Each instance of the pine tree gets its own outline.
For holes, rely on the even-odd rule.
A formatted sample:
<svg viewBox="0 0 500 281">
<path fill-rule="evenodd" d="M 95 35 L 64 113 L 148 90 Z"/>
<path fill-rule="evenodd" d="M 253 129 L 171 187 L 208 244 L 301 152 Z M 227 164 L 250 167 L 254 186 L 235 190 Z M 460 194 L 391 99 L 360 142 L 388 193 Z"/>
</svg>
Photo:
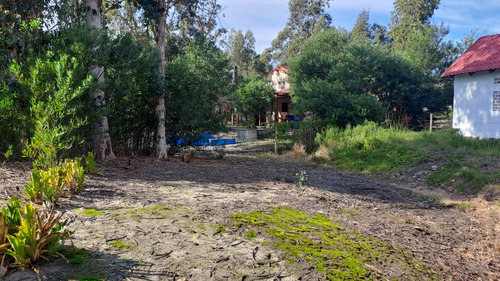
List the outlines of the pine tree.
<svg viewBox="0 0 500 281">
<path fill-rule="evenodd" d="M 363 40 L 367 40 L 371 39 L 370 27 L 369 20 L 369 12 L 365 10 L 363 10 L 358 17 L 357 21 L 351 32 L 350 37 L 351 40 L 356 41 Z"/>
</svg>

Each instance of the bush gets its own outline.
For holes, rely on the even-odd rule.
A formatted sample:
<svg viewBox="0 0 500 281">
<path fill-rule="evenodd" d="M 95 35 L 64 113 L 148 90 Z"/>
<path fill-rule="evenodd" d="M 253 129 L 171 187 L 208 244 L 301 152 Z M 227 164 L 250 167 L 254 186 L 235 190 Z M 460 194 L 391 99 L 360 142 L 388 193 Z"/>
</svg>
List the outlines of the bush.
<svg viewBox="0 0 500 281">
<path fill-rule="evenodd" d="M 53 55 L 48 52 L 46 60 L 39 59 L 30 69 L 28 76 L 21 74 L 21 68 L 18 64 L 14 63 L 11 69 L 18 79 L 19 83 L 31 91 L 32 95 L 30 107 L 30 117 L 33 124 L 33 134 L 25 144 L 23 155 L 31 159 L 35 168 L 48 168 L 56 165 L 61 152 L 67 150 L 80 141 L 77 137 L 69 135 L 84 124 L 85 120 L 76 115 L 76 109 L 71 102 L 81 96 L 90 85 L 93 78 L 89 77 L 80 84 L 75 78 L 78 66 L 78 61 L 65 55 L 61 55 L 59 59 L 53 59 Z"/>
</svg>

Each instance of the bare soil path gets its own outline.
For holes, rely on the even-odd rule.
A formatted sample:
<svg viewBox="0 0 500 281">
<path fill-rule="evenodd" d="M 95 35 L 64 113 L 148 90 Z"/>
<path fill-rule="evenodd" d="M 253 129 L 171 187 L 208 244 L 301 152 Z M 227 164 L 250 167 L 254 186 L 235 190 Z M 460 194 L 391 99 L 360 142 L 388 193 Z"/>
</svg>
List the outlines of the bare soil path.
<svg viewBox="0 0 500 281">
<path fill-rule="evenodd" d="M 61 259 L 39 266 L 41 280 L 152 280 L 324 280 L 324 276 L 303 259 L 292 264 L 282 257 L 286 254 L 263 243 L 266 238 L 263 234 L 248 240 L 231 219 L 231 214 L 261 210 L 267 211 L 274 207 L 287 206 L 305 213 L 319 213 L 332 217 L 343 227 L 404 249 L 433 273 L 436 280 L 500 280 L 500 214 L 497 206 L 480 202 L 463 208 L 445 204 L 434 197 L 411 191 L 423 188 L 380 181 L 367 176 L 351 175 L 330 167 L 313 164 L 306 159 L 291 159 L 287 157 L 265 158 L 253 156 L 229 155 L 220 160 L 193 158 L 189 164 L 176 159 L 160 162 L 151 158 L 118 158 L 101 169 L 103 176 L 90 176 L 83 192 L 67 201 L 62 208 L 71 222 L 67 225 L 75 234 L 66 244 L 85 249 L 91 254 L 80 264 L 68 264 Z M 20 166 L 0 166 L 0 180 L 2 200 L 16 194 L 28 180 L 29 171 Z M 382 270 L 387 279 L 402 280 L 423 280 L 419 277 L 383 264 Z M 31 270 L 10 273 L 4 280 L 38 280 Z M 297 179 L 295 173 L 305 170 L 309 176 L 302 191 L 296 188 Z"/>
</svg>

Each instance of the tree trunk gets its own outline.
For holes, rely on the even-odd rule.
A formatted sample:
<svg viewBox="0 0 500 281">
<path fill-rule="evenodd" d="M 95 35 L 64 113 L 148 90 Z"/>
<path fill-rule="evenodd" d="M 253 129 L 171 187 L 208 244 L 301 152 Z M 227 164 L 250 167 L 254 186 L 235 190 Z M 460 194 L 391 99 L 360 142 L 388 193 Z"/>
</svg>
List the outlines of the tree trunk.
<svg viewBox="0 0 500 281">
<path fill-rule="evenodd" d="M 108 122 L 106 116 L 102 116 L 100 121 L 96 124 L 95 124 L 93 137 L 94 145 L 94 154 L 97 160 L 105 160 L 115 158 L 112 148 Z M 103 0 L 86 0 L 86 22 L 89 27 L 98 29 L 102 29 L 100 8 Z M 102 85 L 104 82 L 104 66 L 95 66 L 90 70 L 90 74 Z M 100 108 L 105 106 L 105 94 L 103 90 L 97 89 L 93 95 L 96 107 Z M 98 47 L 93 51 L 97 51 Z"/>
<path fill-rule="evenodd" d="M 157 157 L 160 159 L 166 159 L 167 157 L 166 135 L 165 116 L 165 110 L 166 112 L 165 103 L 165 49 L 166 27 L 166 23 L 167 11 L 166 4 L 165 0 L 157 0 L 157 4 L 160 12 L 161 12 L 161 16 L 155 20 L 155 40 L 159 53 L 159 70 L 161 82 L 161 92 L 157 98 L 156 113 L 158 117 L 157 134 Z"/>
</svg>

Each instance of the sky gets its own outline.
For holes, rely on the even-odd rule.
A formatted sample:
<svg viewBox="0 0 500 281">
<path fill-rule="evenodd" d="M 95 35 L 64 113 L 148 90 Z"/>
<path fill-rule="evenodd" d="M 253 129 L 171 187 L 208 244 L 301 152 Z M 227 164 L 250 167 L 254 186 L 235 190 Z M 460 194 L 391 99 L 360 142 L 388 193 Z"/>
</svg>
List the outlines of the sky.
<svg viewBox="0 0 500 281">
<path fill-rule="evenodd" d="M 255 48 L 259 55 L 264 49 L 271 46 L 271 42 L 286 24 L 289 15 L 288 8 L 288 0 L 218 0 L 224 8 L 224 15 L 221 19 L 221 25 L 227 29 L 240 29 L 244 32 L 249 29 L 253 32 L 256 41 Z M 439 24 L 443 22 L 450 27 L 450 32 L 444 40 L 459 41 L 473 29 L 478 29 L 480 35 L 500 34 L 500 0 L 441 0 L 440 5 L 431 20 L 434 23 Z M 332 0 L 328 12 L 332 17 L 332 24 L 337 27 L 342 27 L 350 31 L 356 23 L 357 18 L 363 9 L 370 10 L 370 24 L 376 23 L 380 25 L 386 25 L 390 23 L 394 0 Z"/>
</svg>

